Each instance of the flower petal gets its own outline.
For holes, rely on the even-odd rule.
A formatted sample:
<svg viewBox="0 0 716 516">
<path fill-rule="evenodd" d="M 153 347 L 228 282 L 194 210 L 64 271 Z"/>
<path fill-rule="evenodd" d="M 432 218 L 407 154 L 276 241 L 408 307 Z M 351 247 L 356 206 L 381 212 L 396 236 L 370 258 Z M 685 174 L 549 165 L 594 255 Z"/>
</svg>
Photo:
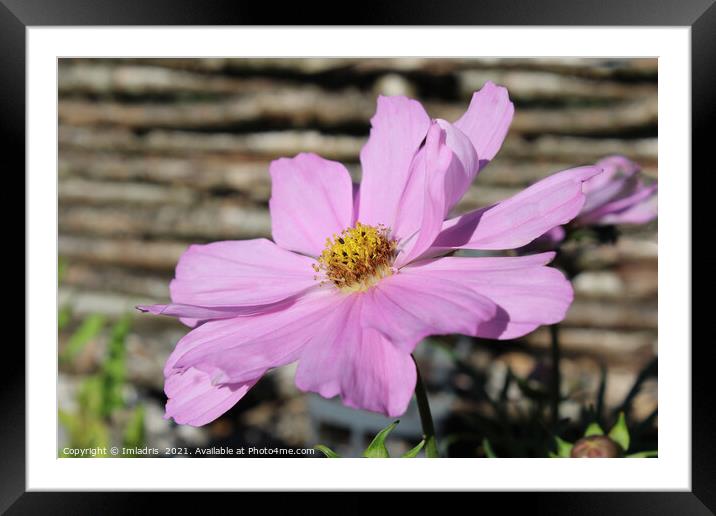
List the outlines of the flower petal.
<svg viewBox="0 0 716 516">
<path fill-rule="evenodd" d="M 412 396 L 416 381 L 416 369 L 410 354 L 397 347 L 381 333 L 370 328 L 362 328 L 360 322 L 364 296 L 351 296 L 337 307 L 322 327 L 322 332 L 305 349 L 301 356 L 296 374 L 296 385 L 300 390 L 315 392 L 327 398 L 340 395 L 344 404 L 351 407 L 381 413 L 391 417 L 397 417 L 404 413 Z"/>
<path fill-rule="evenodd" d="M 599 225 L 614 224 L 641 224 L 653 220 L 657 215 L 657 183 L 648 186 L 638 182 L 631 194 L 602 205 L 591 211 L 580 216 L 576 222 L 582 225 L 593 224 Z"/>
<path fill-rule="evenodd" d="M 282 366 L 297 360 L 305 344 L 319 332 L 325 318 L 334 308 L 337 294 L 332 290 L 327 289 L 309 293 L 299 298 L 288 308 L 274 312 L 245 317 L 208 322 L 192 331 L 179 341 L 173 355 L 172 369 L 196 368 L 209 374 L 214 384 L 234 384 L 255 381 L 271 368 Z"/>
<path fill-rule="evenodd" d="M 525 246 L 518 248 L 517 253 L 521 255 L 531 254 L 555 250 L 563 242 L 566 236 L 566 229 L 562 226 L 558 226 L 548 231 Z"/>
<path fill-rule="evenodd" d="M 249 306 L 271 304 L 302 292 L 315 285 L 315 272 L 312 267 L 313 259 L 287 251 L 266 239 L 224 241 L 201 245 L 192 245 L 181 257 L 176 268 L 175 277 L 170 286 L 172 300 L 177 303 L 214 307 Z"/>
<path fill-rule="evenodd" d="M 185 424 L 193 426 L 202 426 L 212 421 L 230 409 L 245 395 L 255 382 L 218 386 L 213 384 L 208 374 L 193 368 L 182 371 L 175 371 L 165 380 L 165 392 L 168 398 L 165 409 L 165 419 L 173 418 L 178 424 Z"/>
<path fill-rule="evenodd" d="M 446 221 L 442 231 L 433 244 L 430 253 L 459 248 L 491 250 L 511 249 L 523 246 L 556 226 L 567 223 L 579 213 L 585 199 L 582 189 L 582 183 L 600 172 L 600 168 L 593 166 L 587 166 L 562 171 L 538 182 L 510 198 L 487 208 L 480 209 Z"/>
<path fill-rule="evenodd" d="M 472 183 L 480 168 L 478 156 L 472 143 L 467 136 L 454 125 L 438 118 L 437 122 L 445 132 L 447 145 L 453 152 L 456 158 L 451 165 L 450 169 L 446 174 L 446 180 L 445 193 L 446 197 L 445 216 L 461 199 Z"/>
<path fill-rule="evenodd" d="M 192 367 L 181 369 L 175 367 L 177 360 L 185 353 L 201 342 L 188 337 L 198 330 L 194 330 L 181 339 L 169 357 L 164 368 L 165 381 L 164 390 L 168 398 L 165 409 L 165 419 L 173 418 L 178 424 L 187 424 L 193 426 L 201 426 L 212 421 L 227 411 L 237 403 L 256 382 L 258 378 L 252 381 L 243 383 L 220 385 L 215 385 L 208 373 Z"/>
<path fill-rule="evenodd" d="M 246 315 L 253 315 L 276 308 L 276 304 L 244 307 L 239 306 L 223 307 L 208 307 L 175 303 L 170 304 L 140 305 L 136 307 L 139 311 L 156 315 L 164 315 L 194 321 L 204 321 L 229 318 Z"/>
<path fill-rule="evenodd" d="M 214 419 L 230 408 L 271 368 L 287 364 L 296 360 L 306 342 L 311 339 L 327 314 L 333 310 L 333 293 L 324 290 L 307 295 L 298 300 L 291 308 L 277 312 L 250 317 L 210 321 L 195 329 L 180 340 L 165 365 L 165 392 L 169 398 L 166 408 L 166 417 L 172 417 L 179 423 L 197 426 L 205 424 Z"/>
<path fill-rule="evenodd" d="M 267 239 L 216 242 L 206 245 L 191 245 L 180 258 L 175 271 L 175 278 L 170 284 L 172 303 L 167 305 L 137 306 L 139 310 L 156 314 L 178 317 L 191 327 L 201 321 L 253 314 L 276 309 L 279 304 L 317 285 L 312 267 L 313 259 L 284 250 Z"/>
<path fill-rule="evenodd" d="M 468 108 L 462 117 L 453 124 L 470 139 L 479 159 L 480 169 L 492 160 L 501 147 L 510 126 L 514 113 L 514 105 L 509 99 L 508 90 L 489 81 L 480 90 L 474 93 Z"/>
<path fill-rule="evenodd" d="M 448 177 L 451 173 L 462 174 L 462 166 L 446 142 L 446 133 L 438 123 L 433 123 L 427 134 L 425 146 L 419 152 L 412 165 L 412 173 L 401 203 L 401 213 L 396 219 L 393 235 L 399 239 L 398 246 L 400 252 L 394 266 L 400 267 L 421 254 L 431 245 L 440 232 L 447 209 L 446 188 L 448 184 Z"/>
<path fill-rule="evenodd" d="M 273 161 L 269 167 L 272 180 L 272 195 L 269 203 L 274 241 L 282 248 L 313 256 L 319 255 L 323 249 L 327 238 L 351 225 L 353 220 L 353 188 L 350 176 L 346 168 L 338 162 L 326 160 L 315 154 L 302 152 L 292 159 L 283 158 Z"/>
<path fill-rule="evenodd" d="M 640 202 L 617 213 L 610 214 L 605 216 L 601 219 L 601 223 L 606 224 L 645 224 L 655 219 L 658 215 L 657 194 L 657 190 L 655 186 L 648 197 Z"/>
<path fill-rule="evenodd" d="M 430 118 L 419 102 L 402 96 L 378 96 L 376 114 L 371 119 L 371 129 L 369 139 L 361 151 L 360 158 L 362 169 L 362 178 L 360 190 L 360 203 L 358 220 L 364 224 L 373 225 L 381 224 L 393 228 L 399 208 L 400 201 L 411 173 L 411 164 L 430 127 Z"/>
<path fill-rule="evenodd" d="M 563 319 L 573 299 L 573 291 L 570 283 L 561 272 L 554 268 L 545 266 L 554 256 L 552 252 L 522 257 L 446 257 L 413 263 L 404 270 L 412 273 L 428 293 L 436 285 L 446 282 L 459 282 L 466 288 L 488 299 L 497 306 L 497 310 L 491 319 L 476 326 L 471 332 L 462 331 L 467 334 L 480 337 L 496 339 L 511 339 L 525 335 L 541 325 L 557 323 Z"/>
<path fill-rule="evenodd" d="M 406 353 L 411 353 L 419 341 L 429 335 L 462 333 L 472 335 L 481 324 L 494 318 L 497 310 L 496 305 L 489 299 L 474 289 L 464 285 L 460 277 L 444 278 L 437 281 L 428 280 L 422 275 L 423 269 L 415 267 L 411 264 L 396 274 L 385 278 L 372 289 L 363 294 L 366 299 L 362 315 L 362 326 L 378 329 Z"/>
<path fill-rule="evenodd" d="M 415 364 L 411 356 L 399 349 L 380 332 L 365 327 L 362 331 L 362 338 L 356 346 L 345 350 L 341 380 L 341 397 L 344 404 L 350 407 L 384 414 L 389 417 L 397 417 L 404 414 L 414 393 L 417 377 Z"/>
<path fill-rule="evenodd" d="M 615 179 L 632 177 L 636 175 L 640 172 L 640 166 L 635 162 L 623 156 L 617 155 L 613 155 L 601 159 L 595 165 L 603 169 L 602 173 L 585 182 L 583 190 L 588 197 L 592 194 L 600 190 L 605 186 L 609 184 Z"/>
</svg>

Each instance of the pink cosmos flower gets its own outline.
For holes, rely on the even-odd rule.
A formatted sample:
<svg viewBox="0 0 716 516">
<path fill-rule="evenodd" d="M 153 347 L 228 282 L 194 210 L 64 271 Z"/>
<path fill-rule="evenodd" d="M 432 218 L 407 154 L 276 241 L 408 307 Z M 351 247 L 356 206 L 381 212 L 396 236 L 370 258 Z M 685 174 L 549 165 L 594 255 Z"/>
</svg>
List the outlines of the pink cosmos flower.
<svg viewBox="0 0 716 516">
<path fill-rule="evenodd" d="M 345 405 L 395 417 L 405 412 L 416 384 L 416 367 L 410 355 L 420 340 L 429 335 L 457 333 L 504 340 L 521 336 L 541 325 L 562 321 L 574 295 L 570 284 L 558 270 L 546 266 L 555 253 L 518 257 L 458 257 L 445 255 L 459 249 L 499 250 L 517 248 L 578 215 L 585 201 L 581 183 L 601 171 L 593 165 L 559 172 L 499 204 L 445 220 L 477 175 L 495 156 L 504 139 L 515 111 L 505 88 L 488 83 L 474 95 L 465 114 L 454 123 L 430 118 L 419 102 L 403 97 L 379 97 L 368 141 L 361 152 L 362 183 L 354 186 L 344 165 L 307 153 L 274 161 L 270 167 L 272 182 L 271 212 L 273 241 L 260 239 L 193 245 L 181 256 L 170 288 L 172 304 L 137 307 L 142 311 L 173 316 L 195 328 L 179 341 L 165 366 L 166 417 L 183 424 L 204 425 L 235 405 L 268 370 L 297 361 L 296 387 L 328 397 L 340 396 Z"/>
<path fill-rule="evenodd" d="M 639 165 L 623 156 L 609 156 L 599 161 L 596 165 L 605 171 L 584 183 L 584 191 L 587 197 L 580 215 L 575 221 L 575 225 L 582 225 L 643 224 L 649 222 L 657 217 L 657 183 L 648 184 L 644 181 Z"/>
<path fill-rule="evenodd" d="M 603 173 L 599 174 L 585 182 L 583 190 L 586 195 L 586 200 L 579 216 L 569 224 L 574 227 L 630 224 L 634 225 L 647 223 L 657 218 L 657 183 L 647 184 L 642 177 L 640 166 L 626 157 L 614 155 L 602 159 L 595 165 L 603 169 Z M 521 250 L 525 253 L 556 248 L 566 237 L 566 230 L 559 226 L 552 229 Z"/>
</svg>

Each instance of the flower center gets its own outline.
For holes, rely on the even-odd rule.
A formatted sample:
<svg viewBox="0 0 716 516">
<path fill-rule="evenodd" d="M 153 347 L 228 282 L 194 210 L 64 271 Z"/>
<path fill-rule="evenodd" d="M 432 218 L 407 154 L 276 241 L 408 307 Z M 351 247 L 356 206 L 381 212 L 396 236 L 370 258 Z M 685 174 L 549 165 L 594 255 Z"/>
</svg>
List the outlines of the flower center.
<svg viewBox="0 0 716 516">
<path fill-rule="evenodd" d="M 323 282 L 330 281 L 338 287 L 342 292 L 357 292 L 364 291 L 376 284 L 379 280 L 393 272 L 391 266 L 394 258 L 397 242 L 389 237 L 390 229 L 382 225 L 374 226 L 364 225 L 357 221 L 355 226 L 345 229 L 340 233 L 334 234 L 332 238 L 327 238 L 325 248 L 313 266 L 314 270 L 322 276 L 315 277 Z"/>
</svg>

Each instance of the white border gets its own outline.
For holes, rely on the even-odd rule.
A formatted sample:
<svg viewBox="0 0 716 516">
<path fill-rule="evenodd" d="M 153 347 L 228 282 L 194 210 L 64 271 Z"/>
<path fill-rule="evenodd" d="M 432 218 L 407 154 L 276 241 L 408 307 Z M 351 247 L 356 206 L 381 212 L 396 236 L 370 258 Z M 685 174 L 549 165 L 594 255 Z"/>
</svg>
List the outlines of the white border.
<svg viewBox="0 0 716 516">
<path fill-rule="evenodd" d="M 542 490 L 690 490 L 690 174 L 690 28 L 237 28 L 79 28 L 29 27 L 27 33 L 27 129 L 27 252 L 28 260 L 27 285 L 27 486 L 28 490 L 189 489 L 212 490 L 237 489 L 413 489 Z M 659 166 L 660 170 L 659 285 L 660 380 L 659 385 L 659 459 L 597 461 L 537 459 L 466 459 L 370 461 L 358 459 L 327 461 L 273 458 L 238 461 L 223 459 L 182 460 L 178 459 L 82 460 L 56 459 L 56 339 L 57 125 L 56 59 L 61 56 L 494 56 L 504 57 L 565 56 L 591 57 L 659 56 Z"/>
</svg>

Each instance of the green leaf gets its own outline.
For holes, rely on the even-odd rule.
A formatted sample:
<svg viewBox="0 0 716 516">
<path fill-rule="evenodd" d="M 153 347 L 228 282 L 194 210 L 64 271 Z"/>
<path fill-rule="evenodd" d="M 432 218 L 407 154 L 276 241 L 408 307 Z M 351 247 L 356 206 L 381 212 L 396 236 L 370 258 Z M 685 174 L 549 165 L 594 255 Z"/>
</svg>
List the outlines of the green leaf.
<svg viewBox="0 0 716 516">
<path fill-rule="evenodd" d="M 70 361 L 74 359 L 90 341 L 98 336 L 102 330 L 104 325 L 105 319 L 101 314 L 92 314 L 85 319 L 80 326 L 71 336 L 68 341 L 67 345 L 63 351 L 61 356 L 61 360 L 66 361 Z"/>
<path fill-rule="evenodd" d="M 138 405 L 134 410 L 130 419 L 125 429 L 123 439 L 124 446 L 130 448 L 140 448 L 144 446 L 145 438 L 145 430 L 144 425 L 145 413 L 143 405 Z"/>
<path fill-rule="evenodd" d="M 626 455 L 626 458 L 646 458 L 657 457 L 658 455 L 658 451 L 654 450 L 650 451 L 647 451 L 639 452 L 628 455 Z"/>
<path fill-rule="evenodd" d="M 318 450 L 324 454 L 326 458 L 339 458 L 341 457 L 332 450 L 326 446 L 324 445 L 319 445 L 321 444 L 314 446 L 314 449 Z"/>
<path fill-rule="evenodd" d="M 68 432 L 73 432 L 77 425 L 77 421 L 75 416 L 70 413 L 60 409 L 58 412 L 58 419 L 61 425 L 65 427 Z"/>
<path fill-rule="evenodd" d="M 489 458 L 497 458 L 497 457 L 488 439 L 484 438 L 482 442 L 482 445 L 485 451 L 486 456 Z"/>
<path fill-rule="evenodd" d="M 425 445 L 425 440 L 423 439 L 420 443 L 410 450 L 404 454 L 403 453 L 402 458 L 415 458 Z"/>
<path fill-rule="evenodd" d="M 584 434 L 584 438 L 585 437 L 596 435 L 604 435 L 604 431 L 603 430 L 598 423 L 594 422 L 587 427 L 587 428 Z"/>
<path fill-rule="evenodd" d="M 573 444 L 563 440 L 557 436 L 555 436 L 555 441 L 557 449 L 557 456 L 562 458 L 566 458 L 570 457 L 571 452 Z"/>
<path fill-rule="evenodd" d="M 79 405 L 80 415 L 84 417 L 97 418 L 101 417 L 102 413 L 102 409 L 104 402 L 104 396 L 102 380 L 98 375 L 92 375 L 83 380 L 78 389 L 77 400 Z"/>
<path fill-rule="evenodd" d="M 620 411 L 618 419 L 616 423 L 609 432 L 609 437 L 618 444 L 619 444 L 624 451 L 628 450 L 630 443 L 630 437 L 628 428 L 626 422 L 624 413 Z"/>
<path fill-rule="evenodd" d="M 71 305 L 62 306 L 58 312 L 58 331 L 62 330 L 71 321 L 72 315 L 72 309 Z"/>
<path fill-rule="evenodd" d="M 130 329 L 131 320 L 129 316 L 123 316 L 112 328 L 108 346 L 108 352 L 101 371 L 104 395 L 103 398 L 104 403 L 102 410 L 104 415 L 108 416 L 116 409 L 120 409 L 125 407 L 125 402 L 123 394 L 123 388 L 125 383 L 126 373 L 126 367 L 125 358 L 126 352 L 125 341 Z"/>
<path fill-rule="evenodd" d="M 67 266 L 67 261 L 62 257 L 58 257 L 58 286 L 59 286 L 64 278 L 66 272 Z"/>
<path fill-rule="evenodd" d="M 367 458 L 389 458 L 389 453 L 385 445 L 385 440 L 393 429 L 394 429 L 400 421 L 395 421 L 378 433 L 363 453 L 363 456 Z"/>
</svg>

